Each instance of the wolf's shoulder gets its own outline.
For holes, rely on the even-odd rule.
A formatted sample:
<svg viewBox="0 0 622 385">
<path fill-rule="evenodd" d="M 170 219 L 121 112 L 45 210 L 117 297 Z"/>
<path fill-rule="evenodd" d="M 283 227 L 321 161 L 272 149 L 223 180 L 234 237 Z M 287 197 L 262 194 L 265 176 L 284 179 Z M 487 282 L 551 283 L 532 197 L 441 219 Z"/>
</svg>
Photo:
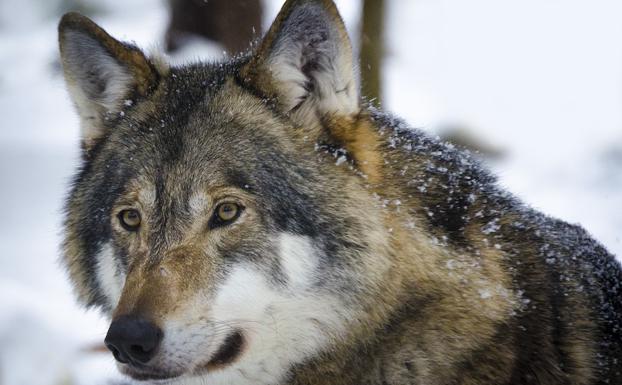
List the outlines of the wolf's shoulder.
<svg viewBox="0 0 622 385">
<path fill-rule="evenodd" d="M 468 180 L 470 186 L 498 195 L 505 195 L 502 190 L 494 188 L 497 182 L 496 177 L 485 167 L 477 156 L 467 149 L 462 148 L 407 123 L 402 119 L 388 112 L 369 106 L 367 110 L 379 133 L 384 139 L 383 143 L 386 147 L 407 154 L 417 161 L 422 162 L 426 172 L 437 175 L 446 174 L 448 179 L 453 181 Z"/>
<path fill-rule="evenodd" d="M 422 201 L 433 200 L 436 204 L 436 209 L 447 212 L 458 208 L 456 202 L 468 208 L 463 213 L 464 217 L 483 222 L 499 224 L 499 236 L 507 235 L 518 242 L 528 242 L 536 247 L 541 257 L 553 265 L 577 264 L 581 265 L 581 269 L 590 271 L 590 275 L 606 285 L 607 297 L 614 299 L 619 303 L 618 313 L 622 314 L 622 269 L 619 263 L 611 253 L 578 224 L 572 224 L 545 214 L 531 207 L 509 191 L 499 186 L 497 179 L 479 159 L 470 152 L 409 125 L 403 120 L 387 112 L 374 108 L 368 108 L 369 114 L 384 139 L 384 146 L 408 156 L 401 158 L 405 163 L 419 163 L 410 168 L 419 166 L 417 174 L 403 173 L 412 177 L 406 183 L 412 184 L 415 190 L 425 197 Z M 425 185 L 430 178 L 436 180 L 433 186 Z M 399 169 L 403 166 L 395 164 L 395 168 Z"/>
</svg>

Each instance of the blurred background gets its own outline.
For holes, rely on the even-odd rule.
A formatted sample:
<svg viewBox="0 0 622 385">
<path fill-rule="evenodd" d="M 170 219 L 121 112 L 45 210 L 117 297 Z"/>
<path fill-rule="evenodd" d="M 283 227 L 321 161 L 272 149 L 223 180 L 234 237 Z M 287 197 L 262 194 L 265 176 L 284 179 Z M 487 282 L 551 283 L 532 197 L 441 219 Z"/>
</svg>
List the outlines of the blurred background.
<svg viewBox="0 0 622 385">
<path fill-rule="evenodd" d="M 535 208 L 570 222 L 581 224 L 618 257 L 622 256 L 622 22 L 622 1 L 611 0 L 337 0 L 359 58 L 364 91 L 372 101 L 406 119 L 412 125 L 473 150 L 499 175 L 500 183 Z M 0 0 L 0 385 L 129 384 L 116 373 L 112 357 L 101 346 L 108 324 L 97 312 L 86 312 L 76 306 L 64 273 L 58 264 L 62 201 L 78 159 L 79 140 L 78 121 L 64 87 L 57 51 L 56 25 L 62 12 L 75 9 L 91 17 L 116 38 L 130 40 L 148 50 L 165 50 L 175 64 L 205 59 L 219 59 L 249 48 L 249 41 L 262 35 L 282 4 L 280 0 Z"/>
</svg>

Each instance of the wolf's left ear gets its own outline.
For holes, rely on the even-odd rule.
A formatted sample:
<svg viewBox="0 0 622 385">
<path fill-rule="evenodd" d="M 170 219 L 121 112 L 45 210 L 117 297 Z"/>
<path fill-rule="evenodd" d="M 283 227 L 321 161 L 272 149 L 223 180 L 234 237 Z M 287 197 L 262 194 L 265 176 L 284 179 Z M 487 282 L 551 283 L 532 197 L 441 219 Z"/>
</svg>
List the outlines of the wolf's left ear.
<svg viewBox="0 0 622 385">
<path fill-rule="evenodd" d="M 139 49 L 132 45 L 118 41 L 113 38 L 88 18 L 77 13 L 66 13 L 59 23 L 59 41 L 62 64 L 66 81 L 70 95 L 77 108 L 81 120 L 83 141 L 87 149 L 105 133 L 105 121 L 107 114 L 120 112 L 128 99 L 139 98 L 147 95 L 157 83 L 158 73 L 154 66 Z"/>
<path fill-rule="evenodd" d="M 353 60 L 352 48 L 343 22 L 332 0 L 289 0 L 285 4 L 250 62 L 242 68 L 241 73 L 244 80 L 258 90 L 268 90 L 277 101 L 280 109 L 289 114 L 295 122 L 304 126 L 315 126 L 325 115 L 350 116 L 356 114 L 360 108 L 358 76 Z"/>
</svg>

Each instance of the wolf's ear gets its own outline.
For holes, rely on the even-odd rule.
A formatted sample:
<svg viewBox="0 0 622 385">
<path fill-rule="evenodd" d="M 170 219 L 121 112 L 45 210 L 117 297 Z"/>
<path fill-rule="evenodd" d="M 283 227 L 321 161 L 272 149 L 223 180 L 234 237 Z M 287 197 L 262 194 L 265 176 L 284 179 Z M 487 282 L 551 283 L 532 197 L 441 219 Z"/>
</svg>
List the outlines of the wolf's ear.
<svg viewBox="0 0 622 385">
<path fill-rule="evenodd" d="M 117 113 L 123 108 L 126 99 L 146 96 L 157 83 L 158 73 L 154 66 L 138 48 L 116 40 L 89 19 L 77 13 L 66 13 L 59 23 L 59 40 L 61 59 L 66 81 L 70 95 L 77 108 L 81 120 L 83 141 L 87 149 L 98 138 L 104 134 L 106 114 Z"/>
<path fill-rule="evenodd" d="M 296 123 L 306 126 L 315 126 L 325 115 L 350 116 L 359 112 L 359 92 L 358 75 L 353 60 L 352 48 L 343 22 L 332 0 L 288 0 L 283 7 L 249 63 L 242 68 L 241 74 L 245 82 L 250 83 L 255 89 L 269 92 L 271 97 L 275 97 L 281 110 L 289 114 Z"/>
</svg>

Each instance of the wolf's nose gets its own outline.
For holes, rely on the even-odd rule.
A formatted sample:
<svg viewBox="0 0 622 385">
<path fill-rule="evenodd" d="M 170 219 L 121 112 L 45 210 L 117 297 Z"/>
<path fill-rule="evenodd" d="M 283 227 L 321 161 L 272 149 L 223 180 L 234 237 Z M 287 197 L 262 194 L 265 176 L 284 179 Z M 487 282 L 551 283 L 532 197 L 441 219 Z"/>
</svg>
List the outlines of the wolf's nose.
<svg viewBox="0 0 622 385">
<path fill-rule="evenodd" d="M 112 322 L 105 339 L 105 344 L 112 353 L 116 360 L 122 363 L 147 363 L 155 355 L 158 346 L 162 338 L 162 331 L 152 323 L 139 317 L 125 315 L 119 317 Z"/>
</svg>

